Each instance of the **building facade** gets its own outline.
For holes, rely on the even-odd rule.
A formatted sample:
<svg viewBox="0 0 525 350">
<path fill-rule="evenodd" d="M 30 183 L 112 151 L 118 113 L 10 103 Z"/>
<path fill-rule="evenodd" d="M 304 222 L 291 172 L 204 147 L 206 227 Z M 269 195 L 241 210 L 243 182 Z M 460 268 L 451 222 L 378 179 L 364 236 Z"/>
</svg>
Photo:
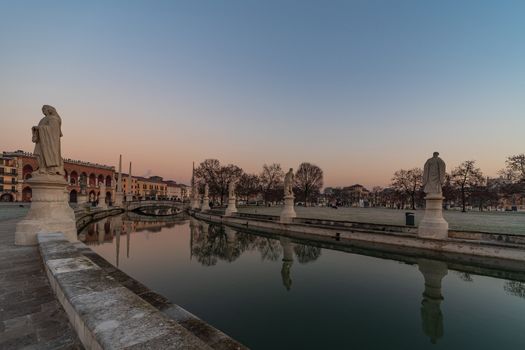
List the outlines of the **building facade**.
<svg viewBox="0 0 525 350">
<path fill-rule="evenodd" d="M 70 202 L 77 202 L 77 197 L 81 190 L 80 186 L 82 182 L 86 184 L 85 190 L 91 202 L 100 198 L 100 194 L 108 202 L 110 202 L 114 195 L 114 183 L 115 167 L 70 159 L 64 159 L 64 168 L 65 172 L 64 177 L 68 184 L 67 188 Z M 30 202 L 32 198 L 32 190 L 30 184 L 26 182 L 32 177 L 32 172 L 38 168 L 36 157 L 31 153 L 20 151 L 2 153 L 2 168 L 4 172 L 9 172 L 16 177 L 13 181 L 13 176 L 8 177 L 4 175 L 3 182 L 10 181 L 11 186 L 7 187 L 4 183 L 0 197 L 5 200 Z M 99 184 L 103 182 L 106 186 L 106 194 L 101 194 L 99 189 Z"/>
</svg>

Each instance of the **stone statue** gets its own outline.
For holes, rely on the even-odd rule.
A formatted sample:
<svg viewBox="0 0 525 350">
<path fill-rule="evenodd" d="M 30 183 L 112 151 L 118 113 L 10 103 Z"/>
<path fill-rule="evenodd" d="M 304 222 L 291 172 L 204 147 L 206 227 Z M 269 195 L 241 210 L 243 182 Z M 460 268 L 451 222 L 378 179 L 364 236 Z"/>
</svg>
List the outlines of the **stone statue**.
<svg viewBox="0 0 525 350">
<path fill-rule="evenodd" d="M 235 180 L 231 180 L 228 186 L 228 194 L 229 198 L 235 198 L 235 194 L 236 182 Z"/>
<path fill-rule="evenodd" d="M 209 196 L 209 186 L 206 182 L 204 189 L 204 198 L 208 198 Z"/>
<path fill-rule="evenodd" d="M 288 173 L 285 175 L 284 184 L 284 193 L 285 197 L 289 197 L 293 196 L 293 187 L 294 177 L 293 168 L 290 168 Z"/>
<path fill-rule="evenodd" d="M 424 166 L 423 181 L 423 186 L 425 194 L 436 194 L 441 195 L 443 186 L 445 181 L 445 175 L 446 167 L 445 163 L 439 156 L 439 152 L 434 152 L 433 157 L 427 160 Z"/>
<path fill-rule="evenodd" d="M 61 126 L 61 119 L 54 107 L 47 105 L 43 105 L 42 110 L 45 117 L 41 119 L 38 126 L 32 126 L 32 140 L 35 144 L 34 155 L 36 156 L 38 164 L 38 174 L 55 174 L 64 175 L 64 171 L 63 160 L 61 156 L 61 151 L 60 138 L 62 137 Z"/>
</svg>

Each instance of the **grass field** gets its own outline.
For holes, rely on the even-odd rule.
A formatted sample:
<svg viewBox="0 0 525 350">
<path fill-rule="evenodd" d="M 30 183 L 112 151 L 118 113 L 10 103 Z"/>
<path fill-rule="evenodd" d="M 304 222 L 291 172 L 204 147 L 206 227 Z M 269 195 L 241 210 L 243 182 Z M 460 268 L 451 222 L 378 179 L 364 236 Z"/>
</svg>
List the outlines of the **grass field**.
<svg viewBox="0 0 525 350">
<path fill-rule="evenodd" d="M 525 234 L 525 213 L 521 212 L 482 212 L 472 211 L 464 213 L 457 211 L 444 211 L 444 217 L 449 223 L 450 229 L 504 233 Z M 415 214 L 416 226 L 423 217 L 424 210 L 401 210 L 381 208 L 341 208 L 335 209 L 323 207 L 295 207 L 298 217 L 315 218 L 375 223 L 405 225 L 405 212 L 409 211 Z M 242 212 L 275 215 L 279 215 L 282 207 L 260 207 L 242 207 L 238 210 Z"/>
</svg>

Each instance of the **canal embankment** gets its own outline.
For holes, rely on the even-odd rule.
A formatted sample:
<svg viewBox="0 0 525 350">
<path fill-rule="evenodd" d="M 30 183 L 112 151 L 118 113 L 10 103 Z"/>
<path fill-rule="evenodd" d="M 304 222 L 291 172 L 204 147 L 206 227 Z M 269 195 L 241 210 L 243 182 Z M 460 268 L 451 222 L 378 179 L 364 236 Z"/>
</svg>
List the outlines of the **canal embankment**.
<svg viewBox="0 0 525 350">
<path fill-rule="evenodd" d="M 190 211 L 191 215 L 199 219 L 214 223 L 222 224 L 241 229 L 248 229 L 312 240 L 330 240 L 334 245 L 349 246 L 358 246 L 386 251 L 401 252 L 408 254 L 426 256 L 438 259 L 443 259 L 474 263 L 488 268 L 507 269 L 514 271 L 525 271 L 525 243 L 524 236 L 519 235 L 461 231 L 450 231 L 448 238 L 444 240 L 428 239 L 417 237 L 417 228 L 412 226 L 392 225 L 307 218 L 294 218 L 291 223 L 281 223 L 278 216 L 256 214 L 240 213 L 230 216 L 223 216 L 220 211 L 201 212 L 197 211 Z"/>
</svg>

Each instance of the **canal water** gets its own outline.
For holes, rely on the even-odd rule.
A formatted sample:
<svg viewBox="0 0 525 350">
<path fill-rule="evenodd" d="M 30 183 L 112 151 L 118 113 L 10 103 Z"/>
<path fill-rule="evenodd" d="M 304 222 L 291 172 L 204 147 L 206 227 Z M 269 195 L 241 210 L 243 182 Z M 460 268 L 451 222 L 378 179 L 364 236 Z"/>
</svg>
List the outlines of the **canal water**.
<svg viewBox="0 0 525 350">
<path fill-rule="evenodd" d="M 423 259 L 400 261 L 350 253 L 319 247 L 309 241 L 293 241 L 287 238 L 248 233 L 188 218 L 167 222 L 157 222 L 152 216 L 142 219 L 117 216 L 90 225 L 78 235 L 90 248 L 131 276 L 252 349 L 525 349 L 525 283 L 480 275 L 451 269 L 445 262 Z"/>
</svg>

